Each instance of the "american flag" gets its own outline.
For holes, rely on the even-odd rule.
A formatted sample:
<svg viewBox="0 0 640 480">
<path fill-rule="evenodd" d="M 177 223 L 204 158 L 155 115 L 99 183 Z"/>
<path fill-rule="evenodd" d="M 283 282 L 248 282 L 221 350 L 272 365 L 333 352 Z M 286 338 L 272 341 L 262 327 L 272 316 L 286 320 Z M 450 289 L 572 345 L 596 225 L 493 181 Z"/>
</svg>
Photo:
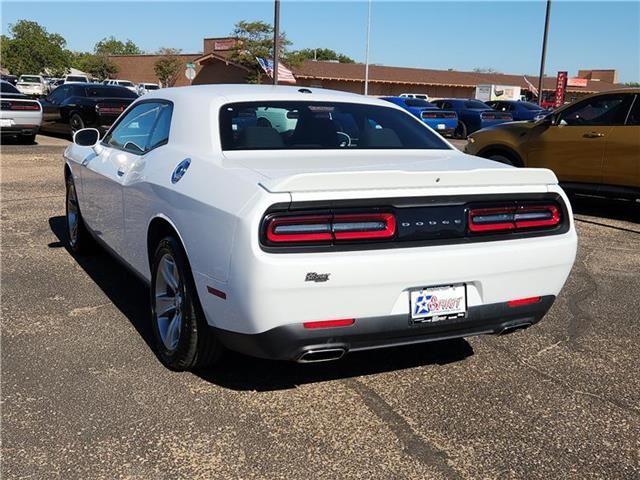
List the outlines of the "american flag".
<svg viewBox="0 0 640 480">
<path fill-rule="evenodd" d="M 281 63 L 279 61 L 278 66 L 278 81 L 285 83 L 296 83 L 296 80 L 292 72 Z M 259 57 L 255 57 L 258 63 L 266 74 L 270 77 L 273 77 L 273 62 L 272 60 Z"/>
<path fill-rule="evenodd" d="M 524 76 L 524 80 L 528 87 L 531 92 L 536 96 L 538 96 L 538 89 L 528 80 L 526 76 Z"/>
</svg>

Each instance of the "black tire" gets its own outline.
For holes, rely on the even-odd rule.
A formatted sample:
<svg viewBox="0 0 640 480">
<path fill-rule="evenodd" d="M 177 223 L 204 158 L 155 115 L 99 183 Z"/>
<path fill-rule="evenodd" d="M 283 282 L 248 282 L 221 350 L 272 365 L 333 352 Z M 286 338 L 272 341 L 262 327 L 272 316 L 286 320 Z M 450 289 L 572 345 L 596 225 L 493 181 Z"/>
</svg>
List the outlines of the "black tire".
<svg viewBox="0 0 640 480">
<path fill-rule="evenodd" d="M 30 135 L 23 135 L 20 137 L 20 141 L 22 144 L 29 145 L 33 145 L 35 142 L 36 134 L 32 134 Z"/>
<path fill-rule="evenodd" d="M 71 129 L 71 133 L 72 135 L 79 130 L 85 128 L 85 124 L 83 119 L 82 118 L 78 113 L 73 113 L 70 118 L 69 123 Z"/>
<path fill-rule="evenodd" d="M 94 251 L 96 245 L 95 241 L 85 226 L 82 216 L 78 200 L 74 182 L 72 177 L 69 173 L 66 177 L 65 217 L 67 230 L 68 246 L 73 253 L 82 254 L 90 253 Z M 74 205 L 76 211 L 74 212 Z"/>
<path fill-rule="evenodd" d="M 208 327 L 198 296 L 187 257 L 179 241 L 173 235 L 164 238 L 158 243 L 153 256 L 151 268 L 151 285 L 150 289 L 152 317 L 152 328 L 156 352 L 161 362 L 168 368 L 175 371 L 182 371 L 198 369 L 213 365 L 220 359 L 222 352 L 222 347 Z M 175 345 L 171 349 L 167 345 L 160 330 L 161 318 L 157 316 L 159 296 L 171 293 L 163 290 L 167 288 L 173 290 L 164 283 L 163 273 L 159 271 L 163 266 L 167 256 L 173 260 L 172 266 L 177 270 L 177 287 L 174 292 L 174 298 L 179 296 L 180 300 L 173 303 L 175 312 L 180 314 L 180 326 Z M 168 337 L 169 325 L 164 333 Z"/>
<path fill-rule="evenodd" d="M 457 126 L 455 130 L 454 129 L 453 137 L 456 139 L 466 139 L 468 130 L 466 125 L 463 121 L 459 121 Z"/>
<path fill-rule="evenodd" d="M 512 158 L 508 156 L 501 154 L 493 154 L 488 157 L 488 158 L 495 161 L 505 164 L 513 166 L 515 166 L 515 164 Z"/>
</svg>

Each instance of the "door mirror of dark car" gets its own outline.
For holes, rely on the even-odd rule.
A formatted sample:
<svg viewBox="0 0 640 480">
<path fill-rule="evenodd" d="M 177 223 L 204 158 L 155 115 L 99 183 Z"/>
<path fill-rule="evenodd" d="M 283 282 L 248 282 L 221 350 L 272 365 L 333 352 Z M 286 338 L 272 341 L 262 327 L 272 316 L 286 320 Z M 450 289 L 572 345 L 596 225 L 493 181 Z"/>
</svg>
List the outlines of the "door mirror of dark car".
<svg viewBox="0 0 640 480">
<path fill-rule="evenodd" d="M 78 131 L 74 133 L 73 140 L 74 144 L 85 147 L 93 147 L 99 142 L 100 138 L 100 133 L 97 129 L 91 128 L 85 128 Z"/>
<path fill-rule="evenodd" d="M 540 125 L 551 126 L 555 124 L 555 120 L 556 120 L 555 116 L 552 112 L 542 118 L 539 122 Z"/>
</svg>

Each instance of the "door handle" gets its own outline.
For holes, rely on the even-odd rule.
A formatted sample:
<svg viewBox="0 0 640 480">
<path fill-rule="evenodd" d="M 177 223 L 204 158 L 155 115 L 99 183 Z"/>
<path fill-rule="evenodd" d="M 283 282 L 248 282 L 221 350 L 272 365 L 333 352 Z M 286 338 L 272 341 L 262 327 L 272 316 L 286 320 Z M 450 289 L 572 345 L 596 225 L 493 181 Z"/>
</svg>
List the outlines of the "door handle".
<svg viewBox="0 0 640 480">
<path fill-rule="evenodd" d="M 117 174 L 120 178 L 121 177 L 125 174 L 125 170 L 121 168 L 117 170 Z"/>
<path fill-rule="evenodd" d="M 582 136 L 584 137 L 587 138 L 600 138 L 606 136 L 602 133 L 598 132 L 592 132 L 590 133 L 586 133 Z"/>
</svg>

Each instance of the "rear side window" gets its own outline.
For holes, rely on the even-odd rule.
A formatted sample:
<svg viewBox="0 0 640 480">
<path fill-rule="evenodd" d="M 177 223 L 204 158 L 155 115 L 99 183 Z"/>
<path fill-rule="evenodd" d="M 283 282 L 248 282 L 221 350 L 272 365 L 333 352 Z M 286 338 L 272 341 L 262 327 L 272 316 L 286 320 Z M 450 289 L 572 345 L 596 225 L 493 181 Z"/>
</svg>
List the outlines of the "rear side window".
<svg viewBox="0 0 640 480">
<path fill-rule="evenodd" d="M 627 125 L 640 125 L 640 95 L 636 95 L 634 104 L 627 121 Z"/>
<path fill-rule="evenodd" d="M 485 110 L 489 108 L 488 105 L 482 102 L 474 100 L 469 101 L 465 102 L 465 108 L 470 109 L 485 109 Z"/>
<path fill-rule="evenodd" d="M 573 105 L 559 114 L 559 124 L 571 126 L 623 125 L 628 112 L 632 95 L 618 94 L 600 96 L 588 99 Z"/>
<path fill-rule="evenodd" d="M 142 155 L 157 147 L 166 143 L 168 139 L 172 109 L 172 105 L 167 102 L 144 102 L 136 105 L 125 114 L 103 140 L 106 145 L 138 155 Z"/>
<path fill-rule="evenodd" d="M 18 90 L 12 85 L 7 82 L 2 81 L 1 83 L 0 81 L 0 93 L 15 94 L 20 94 L 19 90 Z"/>
<path fill-rule="evenodd" d="M 418 122 L 409 114 L 398 109 L 374 105 L 336 102 L 271 101 L 267 102 L 244 102 L 224 105 L 220 112 L 220 135 L 223 150 L 280 150 L 313 149 L 319 150 L 334 149 L 450 149 L 440 137 Z"/>
</svg>

